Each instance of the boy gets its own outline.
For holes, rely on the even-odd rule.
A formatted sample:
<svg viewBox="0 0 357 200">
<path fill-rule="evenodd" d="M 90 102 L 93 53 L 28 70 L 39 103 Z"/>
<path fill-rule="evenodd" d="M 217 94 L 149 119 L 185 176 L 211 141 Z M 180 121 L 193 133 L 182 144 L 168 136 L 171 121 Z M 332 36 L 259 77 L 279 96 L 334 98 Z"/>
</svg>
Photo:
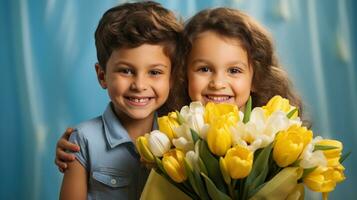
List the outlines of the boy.
<svg viewBox="0 0 357 200">
<path fill-rule="evenodd" d="M 98 61 L 95 67 L 98 80 L 102 88 L 107 90 L 111 100 L 103 115 L 78 125 L 70 137 L 70 141 L 80 146 L 80 151 L 75 153 L 76 161 L 69 163 L 64 176 L 60 195 L 60 199 L 139 199 L 148 174 L 144 167 L 140 165 L 140 157 L 136 151 L 133 142 L 137 137 L 155 129 L 155 113 L 157 109 L 162 108 L 169 95 L 172 74 L 175 74 L 178 68 L 177 47 L 177 42 L 181 36 L 182 26 L 177 20 L 172 12 L 168 11 L 159 4 L 154 2 L 140 2 L 138 3 L 128 3 L 109 9 L 102 17 L 95 33 L 95 39 Z"/>
</svg>

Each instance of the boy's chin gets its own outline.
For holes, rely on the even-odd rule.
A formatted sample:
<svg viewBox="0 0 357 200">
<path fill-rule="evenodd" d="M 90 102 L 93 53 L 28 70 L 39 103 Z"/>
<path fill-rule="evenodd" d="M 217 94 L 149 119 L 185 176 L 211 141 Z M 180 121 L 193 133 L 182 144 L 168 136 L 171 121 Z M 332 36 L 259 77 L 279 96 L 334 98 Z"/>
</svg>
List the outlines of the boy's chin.
<svg viewBox="0 0 357 200">
<path fill-rule="evenodd" d="M 130 110 L 125 113 L 126 117 L 132 120 L 143 120 L 149 118 L 147 117 L 152 117 L 154 115 L 155 111 L 149 110 L 144 111 L 142 110 L 136 110 L 130 111 Z"/>
</svg>

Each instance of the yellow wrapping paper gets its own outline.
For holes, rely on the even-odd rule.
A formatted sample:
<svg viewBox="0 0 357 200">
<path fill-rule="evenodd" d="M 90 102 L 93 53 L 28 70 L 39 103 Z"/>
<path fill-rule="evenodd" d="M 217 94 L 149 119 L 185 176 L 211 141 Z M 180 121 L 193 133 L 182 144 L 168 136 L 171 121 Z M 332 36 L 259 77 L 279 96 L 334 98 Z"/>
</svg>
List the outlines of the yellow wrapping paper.
<svg viewBox="0 0 357 200">
<path fill-rule="evenodd" d="M 177 188 L 168 181 L 163 177 L 152 169 L 150 173 L 141 196 L 140 200 L 190 200 L 192 199 L 189 197 L 183 192 Z"/>
<path fill-rule="evenodd" d="M 304 199 L 304 188 L 302 184 L 298 184 L 297 181 L 302 175 L 302 169 L 297 167 L 289 167 L 285 168 L 280 172 L 261 189 L 249 200 L 260 200 L 264 199 L 283 200 L 299 200 Z"/>
<path fill-rule="evenodd" d="M 260 200 L 264 199 L 281 200 L 304 200 L 304 188 L 303 184 L 298 184 L 297 181 L 302 175 L 302 170 L 296 167 L 289 167 L 285 168 L 280 172 L 261 189 L 249 200 Z M 173 185 L 163 177 L 157 173 L 152 169 L 149 176 L 145 186 L 142 194 L 140 200 L 191 200 L 191 198 L 184 193 Z"/>
</svg>

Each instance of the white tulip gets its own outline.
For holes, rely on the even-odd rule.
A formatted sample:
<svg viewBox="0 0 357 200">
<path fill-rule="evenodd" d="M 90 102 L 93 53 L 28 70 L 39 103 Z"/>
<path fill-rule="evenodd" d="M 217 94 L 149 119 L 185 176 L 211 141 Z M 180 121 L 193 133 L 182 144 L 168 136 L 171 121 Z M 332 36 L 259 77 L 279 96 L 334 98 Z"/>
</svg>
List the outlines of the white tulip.
<svg viewBox="0 0 357 200">
<path fill-rule="evenodd" d="M 177 148 L 182 150 L 186 152 L 190 150 L 193 150 L 194 146 L 194 145 L 189 125 L 183 124 L 178 127 L 174 128 L 177 138 L 174 138 L 172 141 L 173 145 Z"/>
<path fill-rule="evenodd" d="M 164 153 L 165 153 L 170 150 L 171 146 L 171 143 L 167 135 L 157 130 L 153 130 L 147 137 L 148 137 L 148 145 L 151 151 L 155 156 L 162 157 Z"/>
<path fill-rule="evenodd" d="M 186 159 L 188 162 L 192 167 L 195 171 L 200 172 L 199 163 L 198 165 L 199 159 L 199 157 L 198 153 L 195 152 L 191 150 L 192 151 L 188 151 L 186 154 Z"/>
<path fill-rule="evenodd" d="M 245 146 L 252 151 L 268 146 L 274 139 L 276 134 L 280 131 L 285 130 L 293 124 L 302 124 L 299 118 L 292 120 L 288 119 L 285 113 L 281 111 L 277 111 L 271 114 L 270 117 L 266 118 L 263 108 L 257 107 L 252 110 L 249 122 L 245 124 L 243 122 L 239 121 L 236 126 L 231 128 L 233 145 L 239 144 Z"/>
<path fill-rule="evenodd" d="M 184 106 L 181 110 L 180 113 L 182 117 L 183 117 L 185 122 L 189 127 L 195 131 L 203 138 L 202 133 L 202 129 L 205 125 L 204 120 L 203 114 L 204 116 L 204 108 L 201 102 L 192 102 L 188 108 L 188 106 Z"/>
<path fill-rule="evenodd" d="M 327 160 L 323 152 L 323 151 L 320 150 L 314 151 L 314 147 L 316 143 L 322 139 L 322 138 L 318 136 L 319 137 L 314 138 L 305 148 L 301 156 L 300 157 L 301 160 L 299 165 L 303 168 L 310 168 L 318 166 L 323 166 L 323 167 L 327 166 Z"/>
</svg>

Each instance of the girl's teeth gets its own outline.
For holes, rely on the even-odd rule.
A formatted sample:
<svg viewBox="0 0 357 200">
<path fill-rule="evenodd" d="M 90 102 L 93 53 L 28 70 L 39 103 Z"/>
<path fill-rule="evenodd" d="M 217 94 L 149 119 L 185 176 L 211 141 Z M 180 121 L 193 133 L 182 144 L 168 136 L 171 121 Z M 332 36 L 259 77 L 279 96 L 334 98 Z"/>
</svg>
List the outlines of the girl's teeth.
<svg viewBox="0 0 357 200">
<path fill-rule="evenodd" d="M 218 96 L 207 96 L 210 100 L 217 101 L 225 101 L 229 99 L 229 96 L 220 97 Z"/>
</svg>

